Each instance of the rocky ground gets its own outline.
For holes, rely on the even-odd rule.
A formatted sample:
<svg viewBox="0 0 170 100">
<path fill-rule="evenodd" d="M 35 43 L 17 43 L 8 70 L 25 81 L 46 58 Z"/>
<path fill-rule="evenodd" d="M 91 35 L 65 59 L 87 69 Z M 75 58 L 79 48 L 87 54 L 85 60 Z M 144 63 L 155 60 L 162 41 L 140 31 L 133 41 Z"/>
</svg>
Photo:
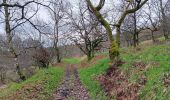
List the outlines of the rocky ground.
<svg viewBox="0 0 170 100">
<path fill-rule="evenodd" d="M 90 100 L 90 98 L 88 92 L 85 88 L 80 81 L 79 76 L 77 69 L 74 65 L 69 65 L 71 66 L 68 66 L 65 72 L 65 77 L 64 75 L 63 81 L 58 88 L 55 94 L 54 93 L 55 100 Z"/>
</svg>

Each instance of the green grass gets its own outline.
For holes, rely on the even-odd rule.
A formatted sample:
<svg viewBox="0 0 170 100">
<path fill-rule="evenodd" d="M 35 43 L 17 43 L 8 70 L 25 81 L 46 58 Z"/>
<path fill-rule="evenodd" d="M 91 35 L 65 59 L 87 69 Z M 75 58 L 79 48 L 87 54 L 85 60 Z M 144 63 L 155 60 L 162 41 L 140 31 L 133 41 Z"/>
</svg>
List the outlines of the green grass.
<svg viewBox="0 0 170 100">
<path fill-rule="evenodd" d="M 71 64 L 77 64 L 81 62 L 82 61 L 78 58 L 65 58 L 64 57 L 63 62 Z"/>
<path fill-rule="evenodd" d="M 170 99 L 170 90 L 169 86 L 168 88 L 163 85 L 163 80 L 162 80 L 164 72 L 165 73 L 169 73 L 170 75 L 170 46 L 169 44 L 166 44 L 162 45 L 154 45 L 137 52 L 130 52 L 124 53 L 121 55 L 122 61 L 123 59 L 126 63 L 120 68 L 124 71 L 131 73 L 129 80 L 132 82 L 137 82 L 137 81 L 140 76 L 141 75 L 145 75 L 147 78 L 147 82 L 145 86 L 140 90 L 140 99 L 142 100 L 146 99 L 166 100 Z M 132 63 L 139 61 L 146 63 L 149 68 L 146 70 L 138 71 L 140 70 L 132 66 Z M 138 70 L 137 73 L 133 73 L 134 70 Z"/>
<path fill-rule="evenodd" d="M 91 98 L 93 99 L 91 100 L 105 100 L 106 98 L 101 86 L 100 86 L 99 82 L 95 80 L 95 77 L 105 72 L 108 67 L 108 64 L 109 60 L 107 59 L 101 59 L 103 60 L 99 60 L 97 63 L 97 64 L 87 68 L 83 68 L 79 70 L 80 74 L 80 78 L 82 82 L 86 87 L 89 90 Z"/>
<path fill-rule="evenodd" d="M 163 77 L 165 73 L 168 74 L 170 74 L 170 44 L 166 44 L 158 45 L 153 44 L 152 46 L 146 46 L 141 48 L 141 50 L 137 51 L 136 49 L 135 51 L 133 47 L 125 48 L 123 48 L 120 50 L 121 54 L 121 58 L 125 63 L 124 65 L 120 67 L 121 70 L 129 75 L 129 77 L 128 78 L 130 83 L 135 83 L 139 81 L 141 75 L 145 75 L 147 79 L 147 81 L 145 85 L 139 90 L 139 99 L 142 100 L 147 100 L 145 99 L 152 100 L 170 100 L 170 85 L 169 87 L 165 87 L 163 83 Z M 100 59 L 97 64 L 86 68 L 80 69 L 80 78 L 84 85 L 86 86 L 90 93 L 91 97 L 95 100 L 100 98 L 100 97 L 104 100 L 102 97 L 104 97 L 104 93 L 99 83 L 100 82 L 95 81 L 95 76 L 97 76 L 102 73 L 104 73 L 107 68 L 108 68 L 108 64 L 109 60 L 107 59 Z M 146 68 L 142 70 L 139 68 L 134 67 L 133 64 L 135 62 L 142 62 L 146 64 L 147 68 Z"/>
<path fill-rule="evenodd" d="M 25 81 L 24 81 L 20 83 L 13 83 L 9 84 L 7 88 L 0 90 L 0 99 L 4 97 L 8 98 L 10 96 L 16 93 L 18 92 L 16 91 L 23 91 L 21 90 L 25 88 L 23 87 L 27 87 L 27 90 L 31 91 L 32 87 L 40 87 L 42 88 L 41 91 L 37 91 L 39 92 L 35 95 L 40 99 L 43 100 L 49 98 L 47 99 L 52 98 L 52 95 L 54 91 L 58 85 L 63 75 L 64 71 L 64 69 L 63 68 L 55 67 L 50 67 L 47 69 L 42 69 L 36 74 L 30 78 Z M 22 96 L 20 97 L 16 97 L 19 98 L 26 99 L 27 97 L 28 96 L 24 92 L 17 96 Z M 13 100 L 15 98 L 14 96 Z"/>
</svg>

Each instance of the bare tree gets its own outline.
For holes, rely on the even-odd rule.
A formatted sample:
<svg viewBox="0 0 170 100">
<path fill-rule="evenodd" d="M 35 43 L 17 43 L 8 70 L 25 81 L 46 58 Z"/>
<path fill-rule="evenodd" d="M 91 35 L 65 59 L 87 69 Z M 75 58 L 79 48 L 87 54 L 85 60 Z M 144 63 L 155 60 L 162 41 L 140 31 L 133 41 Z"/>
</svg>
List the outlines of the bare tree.
<svg viewBox="0 0 170 100">
<path fill-rule="evenodd" d="M 68 38 L 75 43 L 80 50 L 87 56 L 89 62 L 94 56 L 96 50 L 101 46 L 101 42 L 104 42 L 105 38 L 106 35 L 102 33 L 102 27 L 96 19 L 88 10 L 87 6 L 85 4 L 84 6 L 81 0 L 79 3 L 79 11 L 76 18 L 73 17 L 71 13 L 70 15 L 70 19 L 71 19 L 70 25 L 71 23 L 71 29 L 74 34 L 74 35 L 75 36 L 69 36 Z M 75 34 L 76 34 L 77 34 L 76 37 Z"/>
<path fill-rule="evenodd" d="M 132 1 L 134 0 L 127 1 L 125 9 L 121 15 L 119 19 L 114 26 L 116 26 L 116 39 L 115 41 L 112 34 L 112 30 L 109 23 L 108 23 L 106 19 L 104 19 L 104 18 L 100 12 L 100 11 L 103 7 L 105 3 L 105 0 L 100 0 L 99 4 L 95 7 L 92 3 L 91 0 L 86 0 L 91 12 L 95 13 L 94 14 L 105 28 L 108 35 L 109 40 L 110 44 L 110 48 L 109 52 L 110 58 L 113 62 L 115 59 L 119 59 L 119 54 L 120 40 L 120 36 L 121 32 L 120 28 L 124 20 L 128 14 L 133 13 L 140 9 L 148 0 L 138 0 Z M 132 8 L 129 6 L 133 3 L 137 4 L 136 5 L 136 6 Z"/>
<path fill-rule="evenodd" d="M 145 27 L 147 23 L 147 21 L 145 21 L 143 17 L 144 17 L 143 13 L 140 13 L 144 11 L 143 10 L 139 10 L 139 11 L 132 14 L 129 14 L 125 19 L 122 25 L 121 30 L 127 42 L 127 44 L 132 46 L 132 44 L 135 48 L 138 44 L 139 46 L 139 39 L 140 37 L 139 38 L 140 33 L 144 30 L 146 30 L 146 27 Z"/>
<path fill-rule="evenodd" d="M 87 2 L 87 6 L 88 4 L 89 9 L 96 17 L 101 24 L 105 27 L 106 31 L 109 41 L 109 56 L 112 61 L 116 60 L 117 58 L 118 60 L 119 53 L 119 49 L 118 45 L 113 37 L 112 32 L 112 30 L 109 23 L 108 22 L 100 12 L 100 11 L 103 7 L 105 3 L 105 0 L 100 0 L 99 4 L 95 7 L 92 3 L 91 0 L 86 0 Z"/>
<path fill-rule="evenodd" d="M 168 22 L 166 17 L 165 10 L 165 6 L 163 4 L 163 0 L 159 0 L 160 8 L 161 16 L 160 20 L 161 18 L 161 24 L 163 32 L 165 39 L 166 39 L 170 38 L 168 36 L 168 23 L 166 22 Z M 165 2 L 168 3 L 168 2 L 169 1 Z"/>
<path fill-rule="evenodd" d="M 116 38 L 118 39 L 116 39 L 119 46 L 120 46 L 120 35 L 121 33 L 120 28 L 124 20 L 128 14 L 134 13 L 135 15 L 135 12 L 139 10 L 139 9 L 143 7 L 143 5 L 149 0 L 142 0 L 144 1 L 140 0 L 133 0 L 135 1 L 131 0 L 129 1 L 127 1 L 126 5 L 125 3 L 125 8 L 119 19 L 116 23 L 116 24 L 113 25 L 116 26 L 116 36 L 117 34 Z M 134 6 L 131 6 L 132 5 Z"/>
<path fill-rule="evenodd" d="M 4 20 L 5 28 L 5 30 L 7 42 L 7 46 L 10 53 L 12 57 L 15 61 L 15 65 L 17 74 L 18 74 L 21 80 L 25 80 L 26 78 L 22 72 L 21 69 L 19 61 L 19 57 L 21 54 L 21 53 L 18 49 L 17 51 L 13 42 L 13 38 L 16 32 L 16 29 L 20 28 L 22 25 L 28 23 L 35 29 L 39 32 L 41 33 L 42 32 L 38 29 L 37 25 L 34 24 L 31 20 L 37 13 L 38 12 L 38 8 L 37 7 L 34 11 L 36 12 L 32 12 L 32 15 L 27 15 L 28 9 L 27 7 L 32 3 L 35 3 L 37 5 L 36 7 L 41 3 L 35 2 L 37 1 L 32 1 L 24 2 L 24 4 L 20 4 L 17 2 L 13 4 L 13 2 L 8 0 L 2 0 L 4 1 L 0 4 L 0 8 L 4 7 L 3 8 L 5 22 Z M 34 9 L 33 7 L 32 9 Z"/>
<path fill-rule="evenodd" d="M 151 0 L 153 1 L 151 1 L 147 3 L 148 11 L 144 11 L 146 16 L 145 15 L 145 20 L 149 23 L 144 26 L 151 31 L 151 38 L 154 43 L 155 41 L 154 33 L 157 31 L 158 31 L 159 27 L 159 22 L 160 24 L 159 19 L 159 14 L 156 14 L 158 9 L 155 9 L 157 5 L 156 6 L 155 1 Z"/>
<path fill-rule="evenodd" d="M 5 29 L 7 38 L 7 42 L 10 53 L 11 53 L 15 60 L 15 65 L 17 72 L 20 77 L 20 79 L 25 80 L 25 77 L 21 71 L 18 59 L 18 55 L 15 50 L 13 46 L 12 39 L 13 35 L 11 30 L 10 21 L 10 14 L 8 6 L 4 6 L 5 16 Z M 7 0 L 3 0 L 3 3 L 6 4 L 7 4 Z"/>
<path fill-rule="evenodd" d="M 61 54 L 59 48 L 59 34 L 60 36 L 64 33 L 61 33 L 65 31 L 62 31 L 64 26 L 68 25 L 65 23 L 65 21 L 67 18 L 66 13 L 67 9 L 69 6 L 69 4 L 65 2 L 64 2 L 61 0 L 54 0 L 50 2 L 52 3 L 52 5 L 51 9 L 49 9 L 51 20 L 52 18 L 53 29 L 52 27 L 53 31 L 52 33 L 53 41 L 53 47 L 55 50 L 57 58 L 57 62 L 60 63 L 61 61 Z"/>
</svg>

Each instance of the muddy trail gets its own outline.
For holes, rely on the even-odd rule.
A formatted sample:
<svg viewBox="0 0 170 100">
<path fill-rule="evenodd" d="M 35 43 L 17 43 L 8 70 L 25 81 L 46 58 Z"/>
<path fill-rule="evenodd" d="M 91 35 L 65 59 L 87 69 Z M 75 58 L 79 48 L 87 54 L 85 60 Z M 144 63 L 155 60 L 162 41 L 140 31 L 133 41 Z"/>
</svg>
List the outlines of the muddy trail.
<svg viewBox="0 0 170 100">
<path fill-rule="evenodd" d="M 79 76 L 77 69 L 74 65 L 71 65 L 67 67 L 65 73 L 65 75 L 63 81 L 58 88 L 55 94 L 54 95 L 55 100 L 90 100 L 88 92 L 85 88 L 80 81 Z"/>
</svg>

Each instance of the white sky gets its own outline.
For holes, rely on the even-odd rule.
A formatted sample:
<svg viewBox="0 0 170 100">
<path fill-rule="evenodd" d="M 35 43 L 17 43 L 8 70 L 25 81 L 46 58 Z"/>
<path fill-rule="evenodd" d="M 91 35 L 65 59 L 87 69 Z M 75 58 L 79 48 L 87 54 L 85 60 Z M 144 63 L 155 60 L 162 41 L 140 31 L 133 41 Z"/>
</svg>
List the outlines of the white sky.
<svg viewBox="0 0 170 100">
<path fill-rule="evenodd" d="M 41 19 L 47 22 L 49 21 L 49 16 L 48 11 L 44 8 L 42 6 L 38 14 L 40 18 Z M 118 5 L 119 1 L 118 3 L 119 0 L 106 0 L 106 2 L 104 6 L 104 10 L 105 9 L 113 7 L 113 1 L 115 5 Z M 77 9 L 76 5 L 77 7 L 79 0 L 69 0 L 72 5 L 73 5 L 74 9 L 75 13 Z M 0 29 L 0 33 L 3 33 L 4 31 L 4 26 L 3 28 L 1 23 L 0 27 L 1 25 Z M 90 0 L 94 3 L 92 4 L 98 4 L 99 0 Z M 115 33 L 114 31 L 113 33 Z"/>
</svg>

